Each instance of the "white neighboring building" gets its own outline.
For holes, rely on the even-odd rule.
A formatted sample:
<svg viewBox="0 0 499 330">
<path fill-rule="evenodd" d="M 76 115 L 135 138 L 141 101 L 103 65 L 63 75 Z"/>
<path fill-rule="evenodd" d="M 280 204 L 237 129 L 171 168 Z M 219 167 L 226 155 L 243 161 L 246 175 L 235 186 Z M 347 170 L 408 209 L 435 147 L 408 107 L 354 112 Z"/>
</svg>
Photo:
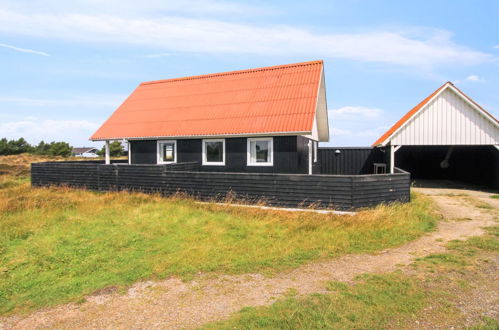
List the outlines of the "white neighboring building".
<svg viewBox="0 0 499 330">
<path fill-rule="evenodd" d="M 450 82 L 447 82 L 406 114 L 372 145 L 383 149 L 388 155 L 390 173 L 394 172 L 395 167 L 411 172 L 413 178 L 432 179 L 448 179 L 483 184 L 499 188 L 499 121 L 490 113 L 484 109 Z"/>
<path fill-rule="evenodd" d="M 91 147 L 79 147 L 77 148 L 73 148 L 72 152 L 76 158 L 77 157 L 94 158 L 99 157 L 97 154 L 98 150 L 97 148 Z"/>
</svg>

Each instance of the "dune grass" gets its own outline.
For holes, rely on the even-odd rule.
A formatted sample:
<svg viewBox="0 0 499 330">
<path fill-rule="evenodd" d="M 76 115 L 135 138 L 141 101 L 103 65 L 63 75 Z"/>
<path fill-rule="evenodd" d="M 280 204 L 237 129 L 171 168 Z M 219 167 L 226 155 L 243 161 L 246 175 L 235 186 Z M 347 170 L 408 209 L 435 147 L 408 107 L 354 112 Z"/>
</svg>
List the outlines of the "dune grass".
<svg viewBox="0 0 499 330">
<path fill-rule="evenodd" d="M 364 329 L 415 328 L 420 320 L 427 322 L 436 322 L 435 328 L 451 328 L 449 324 L 463 324 L 470 316 L 462 314 L 461 309 L 456 307 L 462 300 L 458 295 L 465 295 L 477 285 L 488 287 L 495 279 L 494 266 L 490 264 L 486 253 L 499 253 L 498 227 L 488 228 L 488 235 L 453 241 L 447 244 L 448 252 L 430 255 L 416 260 L 413 271 L 406 272 L 398 271 L 381 275 L 365 274 L 357 277 L 355 283 L 331 282 L 326 284 L 326 289 L 331 293 L 300 296 L 291 294 L 269 306 L 244 308 L 227 320 L 206 325 L 206 329 Z M 498 320 L 486 317 L 468 329 L 497 329 Z M 487 267 L 490 274 L 485 281 L 483 274 L 476 274 Z M 430 328 L 430 323 L 423 326 Z"/>
<path fill-rule="evenodd" d="M 139 280 L 150 278 L 164 278 L 173 275 L 188 279 L 199 272 L 229 273 L 270 272 L 296 267 L 308 261 L 351 253 L 371 252 L 402 244 L 418 237 L 434 228 L 437 220 L 429 199 L 415 194 L 411 203 L 382 206 L 360 212 L 354 216 L 344 216 L 289 212 L 229 207 L 211 204 L 198 204 L 187 198 L 165 198 L 135 193 L 100 193 L 64 188 L 31 188 L 28 180 L 22 175 L 2 175 L 0 179 L 0 314 L 13 313 L 80 299 L 85 295 L 109 286 L 124 287 Z"/>
</svg>

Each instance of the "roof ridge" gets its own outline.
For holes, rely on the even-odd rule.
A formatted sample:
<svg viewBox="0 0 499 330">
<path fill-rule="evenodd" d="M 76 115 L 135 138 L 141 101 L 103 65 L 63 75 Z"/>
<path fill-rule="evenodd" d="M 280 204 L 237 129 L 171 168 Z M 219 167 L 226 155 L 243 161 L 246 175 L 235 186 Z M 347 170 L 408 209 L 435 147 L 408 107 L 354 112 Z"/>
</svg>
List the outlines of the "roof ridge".
<svg viewBox="0 0 499 330">
<path fill-rule="evenodd" d="M 449 81 L 448 81 L 442 85 L 428 96 L 411 109 L 394 124 L 379 138 L 371 146 L 376 146 L 384 142 L 388 138 L 406 122 L 414 115 L 423 107 L 437 94 L 444 88 L 449 85 L 455 86 Z"/>
<path fill-rule="evenodd" d="M 191 80 L 207 78 L 222 76 L 248 73 L 252 72 L 265 71 L 275 70 L 287 68 L 303 66 L 319 64 L 323 64 L 323 60 L 314 60 L 316 61 L 300 62 L 296 63 L 264 67 L 248 69 L 238 70 L 216 73 L 183 77 L 158 80 L 144 82 L 140 83 L 140 86 L 144 85 L 148 85 L 160 83 L 173 82 L 187 80 Z"/>
<path fill-rule="evenodd" d="M 389 138 L 400 128 L 413 117 L 425 106 L 441 91 L 446 88 L 450 86 L 455 89 L 460 96 L 466 99 L 473 104 L 483 112 L 491 118 L 488 118 L 498 123 L 499 123 L 498 119 L 488 112 L 483 108 L 475 101 L 457 87 L 450 81 L 447 81 L 441 86 L 410 110 L 384 133 L 381 137 L 372 144 L 372 146 L 376 146 L 381 144 Z"/>
</svg>

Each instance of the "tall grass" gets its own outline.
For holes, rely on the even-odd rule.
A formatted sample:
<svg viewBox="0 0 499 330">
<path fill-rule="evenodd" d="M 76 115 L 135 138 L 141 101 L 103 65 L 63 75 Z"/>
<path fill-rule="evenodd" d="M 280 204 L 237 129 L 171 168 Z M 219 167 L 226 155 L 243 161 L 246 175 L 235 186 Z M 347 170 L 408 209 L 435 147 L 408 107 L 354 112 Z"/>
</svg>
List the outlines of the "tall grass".
<svg viewBox="0 0 499 330">
<path fill-rule="evenodd" d="M 414 239 L 435 227 L 436 221 L 429 200 L 419 195 L 414 195 L 411 203 L 382 206 L 360 212 L 354 216 L 345 216 L 289 212 L 229 207 L 212 204 L 198 204 L 187 198 L 166 198 L 136 193 L 100 193 L 64 188 L 44 188 L 32 189 L 24 176 L 0 176 L 0 313 L 20 311 L 74 300 L 108 286 L 124 286 L 145 278 L 163 278 L 174 275 L 187 279 L 197 272 L 237 273 L 256 272 L 269 272 L 296 267 L 308 261 L 351 253 L 370 252 L 401 244 Z"/>
</svg>

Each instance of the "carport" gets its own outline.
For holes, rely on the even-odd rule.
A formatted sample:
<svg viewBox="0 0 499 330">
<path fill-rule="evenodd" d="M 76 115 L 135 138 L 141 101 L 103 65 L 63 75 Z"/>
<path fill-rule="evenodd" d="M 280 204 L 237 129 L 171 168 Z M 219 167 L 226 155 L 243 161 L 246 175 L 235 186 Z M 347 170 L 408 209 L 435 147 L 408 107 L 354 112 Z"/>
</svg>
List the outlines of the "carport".
<svg viewBox="0 0 499 330">
<path fill-rule="evenodd" d="M 388 156 L 390 173 L 397 167 L 411 173 L 412 179 L 448 179 L 499 188 L 499 123 L 497 119 L 485 110 L 451 83 L 447 82 L 433 93 L 412 109 L 375 142 L 373 146 L 383 148 Z"/>
</svg>

